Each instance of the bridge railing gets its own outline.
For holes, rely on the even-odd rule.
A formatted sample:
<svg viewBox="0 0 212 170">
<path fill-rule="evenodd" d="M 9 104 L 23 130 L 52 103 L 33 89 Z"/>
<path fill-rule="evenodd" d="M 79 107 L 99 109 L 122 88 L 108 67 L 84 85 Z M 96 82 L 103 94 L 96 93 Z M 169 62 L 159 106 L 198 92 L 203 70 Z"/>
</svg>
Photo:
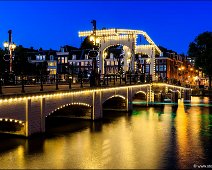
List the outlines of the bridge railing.
<svg viewBox="0 0 212 170">
<path fill-rule="evenodd" d="M 146 77 L 142 74 L 134 74 L 126 73 L 124 74 L 97 74 L 94 76 L 82 77 L 84 76 L 65 76 L 69 78 L 63 79 L 58 77 L 61 77 L 57 75 L 56 79 L 52 79 L 48 77 L 45 77 L 45 79 L 40 79 L 31 81 L 23 79 L 21 80 L 17 80 L 15 84 L 7 85 L 2 85 L 2 81 L 0 84 L 0 95 L 13 94 L 23 93 L 42 92 L 62 90 L 70 90 L 84 88 L 106 87 L 121 86 L 138 84 L 142 84 L 156 82 L 168 83 L 169 84 L 187 87 L 191 87 L 189 84 L 189 86 L 185 84 L 167 79 L 159 80 L 152 81 L 151 77 L 146 76 Z"/>
</svg>

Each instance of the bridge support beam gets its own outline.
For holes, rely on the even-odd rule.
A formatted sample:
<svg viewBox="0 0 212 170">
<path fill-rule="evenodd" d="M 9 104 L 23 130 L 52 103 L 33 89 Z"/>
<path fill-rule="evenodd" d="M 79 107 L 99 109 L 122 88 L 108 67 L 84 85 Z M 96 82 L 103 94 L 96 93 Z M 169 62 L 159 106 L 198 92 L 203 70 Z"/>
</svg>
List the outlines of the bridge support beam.
<svg viewBox="0 0 212 170">
<path fill-rule="evenodd" d="M 178 92 L 177 91 L 173 91 L 171 94 L 171 99 L 173 103 L 178 103 Z"/>
<path fill-rule="evenodd" d="M 154 102 L 154 92 L 152 90 L 152 84 L 150 84 L 148 88 L 148 86 L 146 87 L 147 89 L 147 96 L 146 94 L 147 102 L 147 107 L 149 103 Z"/>
<path fill-rule="evenodd" d="M 99 53 L 99 68 L 101 72 L 101 74 L 105 74 L 104 65 L 104 61 L 105 55 L 101 50 Z"/>
<path fill-rule="evenodd" d="M 39 108 L 41 108 L 40 112 L 41 114 L 40 113 L 41 117 L 40 115 L 41 123 L 40 129 L 41 127 L 40 131 L 43 132 L 45 132 L 45 98 L 41 98 L 41 102 L 40 100 L 41 104 L 40 102 L 41 107 Z"/>
<path fill-rule="evenodd" d="M 179 97 L 181 100 L 182 96 L 182 89 L 180 87 L 179 93 Z"/>
<path fill-rule="evenodd" d="M 31 134 L 29 130 L 29 124 L 30 126 L 29 121 L 29 116 L 31 112 L 31 99 L 27 99 L 26 101 L 26 105 L 25 118 L 25 136 L 27 137 Z"/>
<path fill-rule="evenodd" d="M 133 106 L 132 101 L 132 87 L 128 87 L 127 89 L 127 93 L 126 104 L 126 108 L 128 112 L 131 112 L 133 108 L 131 107 Z"/>
<path fill-rule="evenodd" d="M 102 113 L 102 92 L 100 91 L 94 91 L 93 94 L 93 100 L 92 98 L 93 102 L 92 100 L 93 104 L 93 107 L 91 117 L 92 120 L 94 120 L 102 118 L 103 114 Z"/>
<path fill-rule="evenodd" d="M 150 75 L 152 75 L 152 80 L 155 81 L 155 48 L 152 47 L 152 53 L 150 57 L 150 64 L 151 62 L 150 67 Z"/>
<path fill-rule="evenodd" d="M 36 133 L 41 133 L 45 132 L 45 98 L 42 98 L 37 101 L 33 101 L 32 103 L 31 99 L 26 99 L 26 103 L 25 118 L 25 136 L 28 137 L 33 134 Z"/>
<path fill-rule="evenodd" d="M 192 100 L 191 99 L 191 90 L 184 90 L 184 101 Z"/>
</svg>

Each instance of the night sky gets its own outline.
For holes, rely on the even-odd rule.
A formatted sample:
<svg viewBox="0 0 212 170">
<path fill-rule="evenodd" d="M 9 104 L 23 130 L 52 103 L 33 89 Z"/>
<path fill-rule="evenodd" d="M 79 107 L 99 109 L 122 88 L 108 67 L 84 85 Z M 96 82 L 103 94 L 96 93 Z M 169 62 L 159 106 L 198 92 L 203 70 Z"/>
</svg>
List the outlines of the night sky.
<svg viewBox="0 0 212 170">
<path fill-rule="evenodd" d="M 4 41 L 8 41 L 8 30 L 13 29 L 13 41 L 18 45 L 22 45 L 26 47 L 30 47 L 48 49 L 50 48 L 59 50 L 60 46 L 66 45 L 66 44 L 79 47 L 82 39 L 78 37 L 78 31 L 90 30 L 92 29 L 91 20 L 94 19 L 97 21 L 97 28 L 102 29 L 103 27 L 110 28 L 136 29 L 145 31 L 157 45 L 161 45 L 169 49 L 175 50 L 179 53 L 187 53 L 189 43 L 200 33 L 207 31 L 212 31 L 212 1 L 186 1 L 188 2 L 180 1 L 173 2 L 169 1 L 130 1 L 126 0 L 122 1 L 70 1 L 72 0 L 63 2 L 57 1 L 0 1 L 0 36 L 1 48 Z"/>
</svg>

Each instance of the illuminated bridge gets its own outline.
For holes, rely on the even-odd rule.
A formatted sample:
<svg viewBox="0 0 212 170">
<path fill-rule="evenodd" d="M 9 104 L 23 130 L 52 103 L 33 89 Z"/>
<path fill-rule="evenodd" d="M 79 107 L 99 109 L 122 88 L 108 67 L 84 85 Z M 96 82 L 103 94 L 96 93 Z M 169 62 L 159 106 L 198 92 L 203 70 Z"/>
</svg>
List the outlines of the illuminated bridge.
<svg viewBox="0 0 212 170">
<path fill-rule="evenodd" d="M 143 99 L 148 106 L 148 103 L 156 101 L 157 95 L 164 93 L 164 94 L 169 93 L 173 102 L 177 102 L 178 98 L 183 98 L 189 100 L 191 92 L 190 88 L 175 86 L 163 83 L 153 83 L 151 84 L 145 84 L 124 86 L 114 87 L 109 87 L 92 89 L 61 92 L 52 92 L 48 94 L 44 94 L 38 93 L 35 95 L 26 94 L 19 97 L 14 96 L 10 96 L 10 98 L 0 98 L 0 133 L 8 133 L 21 135 L 25 136 L 29 136 L 36 133 L 40 133 L 45 132 L 45 123 L 47 118 L 51 116 L 59 117 L 80 118 L 95 120 L 103 117 L 103 111 L 107 105 L 107 109 L 115 109 L 120 110 L 131 111 L 132 109 L 132 102 L 135 96 L 139 94 L 143 95 Z M 81 114 L 77 111 L 74 115 L 72 114 L 68 114 L 67 110 L 72 109 L 70 108 L 79 109 L 83 108 L 90 110 L 85 114 Z M 115 108 L 114 106 L 118 101 L 123 101 L 121 108 L 117 107 Z M 106 103 L 113 100 L 112 105 Z M 66 110 L 66 112 L 62 111 Z"/>
<path fill-rule="evenodd" d="M 105 65 L 106 65 L 105 61 L 107 53 L 106 54 L 106 49 L 107 49 L 112 46 L 119 45 L 123 46 L 124 53 L 123 58 L 124 59 L 123 64 L 123 69 L 125 72 L 129 70 L 135 71 L 136 67 L 135 54 L 146 54 L 150 63 L 150 74 L 152 75 L 152 79 L 154 82 L 155 78 L 155 56 L 157 55 L 162 56 L 162 52 L 150 37 L 147 33 L 141 30 L 121 29 L 117 29 L 113 28 L 115 29 L 108 29 L 96 30 L 96 29 L 88 31 L 80 31 L 79 33 L 79 37 L 87 37 L 89 36 L 91 41 L 95 42 L 95 44 L 99 46 L 99 71 L 103 74 L 105 74 Z M 141 41 L 141 37 L 145 39 L 147 43 L 141 42 L 143 44 L 139 45 L 137 43 L 139 37 Z"/>
</svg>

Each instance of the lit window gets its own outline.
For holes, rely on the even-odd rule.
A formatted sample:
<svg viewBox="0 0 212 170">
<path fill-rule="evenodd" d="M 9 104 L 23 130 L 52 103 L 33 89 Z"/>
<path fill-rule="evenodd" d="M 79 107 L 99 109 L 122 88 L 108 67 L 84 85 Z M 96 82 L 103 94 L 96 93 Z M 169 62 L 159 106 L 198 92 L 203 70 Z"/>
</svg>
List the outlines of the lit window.
<svg viewBox="0 0 212 170">
<path fill-rule="evenodd" d="M 56 63 L 54 62 L 48 62 L 48 66 L 56 66 Z"/>
<path fill-rule="evenodd" d="M 49 72 L 50 75 L 55 75 L 56 73 L 56 69 L 49 69 L 50 74 Z"/>
<path fill-rule="evenodd" d="M 146 65 L 146 73 L 149 73 L 150 70 L 149 65 Z"/>
<path fill-rule="evenodd" d="M 88 55 L 86 53 L 85 55 L 85 59 L 87 60 L 88 59 Z"/>
<path fill-rule="evenodd" d="M 52 55 L 50 55 L 50 60 L 53 61 L 54 60 L 54 56 Z"/>
<path fill-rule="evenodd" d="M 65 63 L 68 63 L 68 59 L 69 58 L 65 57 Z"/>
<path fill-rule="evenodd" d="M 72 56 L 72 60 L 76 60 L 76 55 L 74 53 Z"/>
<path fill-rule="evenodd" d="M 113 53 L 110 53 L 110 59 L 113 59 Z"/>
<path fill-rule="evenodd" d="M 62 63 L 66 62 L 64 61 L 64 57 L 61 57 L 62 61 L 60 62 Z"/>
<path fill-rule="evenodd" d="M 160 65 L 159 67 L 159 71 L 163 71 L 163 65 Z"/>
<path fill-rule="evenodd" d="M 45 55 L 36 55 L 36 60 L 45 60 Z"/>
</svg>

